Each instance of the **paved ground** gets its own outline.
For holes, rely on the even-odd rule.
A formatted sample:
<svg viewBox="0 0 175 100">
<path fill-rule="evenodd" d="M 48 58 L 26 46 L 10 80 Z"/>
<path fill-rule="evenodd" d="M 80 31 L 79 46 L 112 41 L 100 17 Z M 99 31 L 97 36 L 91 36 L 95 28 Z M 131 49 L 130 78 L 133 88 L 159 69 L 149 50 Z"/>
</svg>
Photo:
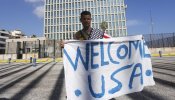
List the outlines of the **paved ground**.
<svg viewBox="0 0 175 100">
<path fill-rule="evenodd" d="M 58 63 L 52 62 L 50 63 L 40 63 L 35 67 L 34 67 L 30 64 L 21 63 L 5 64 L 0 64 L 0 100 L 66 100 L 66 96 L 64 78 L 64 71 L 62 63 Z M 143 92 L 134 93 L 118 97 L 111 100 L 175 100 L 175 57 L 164 57 L 162 58 L 152 58 L 153 69 L 154 73 L 154 78 L 156 82 L 156 85 L 154 86 L 144 88 Z"/>
</svg>

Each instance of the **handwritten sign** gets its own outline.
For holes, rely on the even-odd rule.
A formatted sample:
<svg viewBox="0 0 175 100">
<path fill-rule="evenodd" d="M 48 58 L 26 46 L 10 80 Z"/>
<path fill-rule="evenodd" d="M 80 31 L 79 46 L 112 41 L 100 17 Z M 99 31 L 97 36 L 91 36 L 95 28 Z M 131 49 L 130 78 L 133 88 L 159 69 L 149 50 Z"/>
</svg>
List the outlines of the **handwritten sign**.
<svg viewBox="0 0 175 100">
<path fill-rule="evenodd" d="M 150 53 L 141 35 L 136 36 L 124 37 L 101 40 L 87 40 L 83 41 L 73 40 L 67 41 L 64 48 L 64 54 L 63 61 L 64 59 L 65 76 L 67 96 L 67 100 L 105 100 L 109 99 L 126 94 L 140 91 L 146 86 L 150 86 L 155 84 L 153 77 L 152 66 L 150 57 Z"/>
</svg>

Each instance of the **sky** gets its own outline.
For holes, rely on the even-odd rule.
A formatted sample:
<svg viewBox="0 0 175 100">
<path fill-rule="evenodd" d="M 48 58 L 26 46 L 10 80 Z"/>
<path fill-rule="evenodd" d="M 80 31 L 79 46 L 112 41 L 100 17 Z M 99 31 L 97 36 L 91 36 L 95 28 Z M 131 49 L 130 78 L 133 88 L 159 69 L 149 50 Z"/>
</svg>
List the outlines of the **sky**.
<svg viewBox="0 0 175 100">
<path fill-rule="evenodd" d="M 128 35 L 142 34 L 159 33 L 171 33 L 175 32 L 175 0 L 125 0 L 125 4 L 127 5 L 126 11 L 126 15 L 127 25 Z M 28 36 L 30 36 L 34 34 L 38 36 L 43 36 L 43 24 L 44 0 L 0 0 L 0 29 L 11 30 L 19 29 L 23 32 Z"/>
</svg>

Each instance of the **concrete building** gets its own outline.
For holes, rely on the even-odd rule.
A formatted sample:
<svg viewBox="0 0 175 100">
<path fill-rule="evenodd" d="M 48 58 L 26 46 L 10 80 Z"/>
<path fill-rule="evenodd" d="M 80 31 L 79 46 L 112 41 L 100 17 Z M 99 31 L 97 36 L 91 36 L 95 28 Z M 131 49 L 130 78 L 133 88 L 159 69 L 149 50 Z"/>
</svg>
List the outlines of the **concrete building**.
<svg viewBox="0 0 175 100">
<path fill-rule="evenodd" d="M 11 36 L 12 34 L 11 38 L 15 39 L 16 37 L 16 39 L 23 38 L 27 38 L 27 36 L 25 36 L 25 34 L 20 30 L 15 30 L 11 31 Z"/>
<path fill-rule="evenodd" d="M 106 21 L 108 24 L 108 28 L 106 31 L 107 33 L 113 37 L 123 36 L 127 36 L 126 17 L 125 13 L 126 5 L 124 4 L 124 0 L 45 0 L 45 5 L 44 24 L 44 33 L 45 37 L 52 39 L 64 40 L 65 39 L 72 39 L 74 33 L 82 28 L 81 24 L 79 20 L 80 13 L 85 10 L 87 10 L 91 12 L 92 16 L 92 27 L 95 28 L 100 28 L 100 23 L 104 21 Z"/>
<path fill-rule="evenodd" d="M 10 36 L 10 32 L 5 30 L 0 30 L 0 54 L 5 54 L 5 51 L 6 39 L 9 39 Z"/>
<path fill-rule="evenodd" d="M 61 49 L 59 45 L 60 43 L 60 41 L 56 40 L 58 41 L 51 40 L 45 37 L 38 37 L 34 38 L 28 38 L 12 39 L 7 39 L 6 42 L 6 51 L 5 55 L 0 55 L 0 59 L 6 59 L 10 58 L 15 59 L 29 59 L 31 57 L 41 58 L 50 57 L 60 57 L 61 55 Z"/>
<path fill-rule="evenodd" d="M 8 55 L 13 57 L 10 58 L 17 59 L 23 59 L 27 58 L 25 59 L 32 57 L 38 57 L 36 58 L 40 57 L 40 53 L 42 52 L 41 45 L 41 43 L 39 42 L 46 40 L 46 38 L 44 37 L 40 37 L 42 38 L 29 38 L 13 39 L 7 39 L 6 42 L 6 54 L 10 54 Z"/>
</svg>

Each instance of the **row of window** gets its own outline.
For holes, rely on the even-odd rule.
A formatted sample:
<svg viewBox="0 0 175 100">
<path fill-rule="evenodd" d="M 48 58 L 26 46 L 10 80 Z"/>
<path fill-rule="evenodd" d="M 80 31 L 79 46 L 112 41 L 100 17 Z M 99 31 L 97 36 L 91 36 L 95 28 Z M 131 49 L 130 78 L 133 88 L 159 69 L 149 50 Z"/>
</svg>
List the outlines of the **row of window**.
<svg viewBox="0 0 175 100">
<path fill-rule="evenodd" d="M 98 6 L 96 5 L 90 6 L 82 5 L 82 6 L 75 4 L 70 4 L 72 3 L 68 4 L 64 5 L 66 4 L 60 4 L 48 5 L 44 6 L 46 7 L 46 11 L 51 11 L 58 10 L 71 9 L 83 9 L 85 7 L 91 8 L 100 7 L 109 7 L 113 8 L 118 7 L 123 7 L 123 5 L 108 5 L 110 6 L 106 5 L 102 5 Z"/>
<path fill-rule="evenodd" d="M 60 17 L 66 17 L 75 16 L 79 16 L 80 14 L 83 10 L 84 9 L 80 9 L 76 10 L 68 10 L 58 11 L 60 10 L 51 12 L 45 12 L 45 18 L 49 18 Z M 103 8 L 100 8 L 96 9 L 92 9 L 88 10 L 93 14 L 91 15 L 102 15 L 106 16 L 104 15 L 115 14 L 116 15 L 124 13 L 125 12 L 124 8 L 122 11 L 120 10 L 121 8 L 112 9 L 108 8 L 110 9 Z"/>
<path fill-rule="evenodd" d="M 45 37 L 52 39 L 63 40 L 64 40 L 67 39 L 65 40 L 73 39 L 73 35 L 75 34 L 72 33 L 55 33 L 51 34 L 45 34 Z"/>
<path fill-rule="evenodd" d="M 50 4 L 61 3 L 85 3 L 89 5 L 92 3 L 94 3 L 94 0 L 89 1 L 77 0 L 46 0 L 46 4 Z M 104 4 L 123 4 L 124 2 L 124 0 L 98 0 L 96 1 L 95 2 L 95 3 Z"/>
<path fill-rule="evenodd" d="M 123 13 L 120 14 L 113 15 L 115 14 L 109 15 L 95 15 L 93 16 L 92 14 L 92 22 L 101 23 L 103 21 L 111 22 L 115 21 L 119 21 L 127 19 L 125 18 L 125 14 Z M 79 18 L 75 17 L 64 17 L 66 18 L 63 17 L 61 18 L 50 18 L 46 19 L 45 17 L 45 25 L 55 25 L 66 24 L 75 23 L 79 23 L 79 21 L 80 23 Z"/>
<path fill-rule="evenodd" d="M 52 39 L 62 40 L 63 38 L 63 40 L 68 39 L 66 40 L 70 39 L 74 39 L 73 38 L 74 33 L 69 33 L 65 32 L 67 33 L 57 33 L 49 34 L 45 34 L 45 37 Z M 107 30 L 106 32 L 113 37 L 126 36 L 127 35 L 126 32 L 127 34 L 126 29 L 118 29 L 116 30 Z"/>
<path fill-rule="evenodd" d="M 113 10 L 117 12 L 120 12 L 126 9 L 125 8 L 124 6 L 91 6 L 93 7 L 88 6 L 88 7 L 85 8 L 92 8 L 94 10 L 99 9 L 101 12 L 106 11 L 107 8 L 109 13 L 111 9 L 112 10 Z M 46 6 L 46 11 L 56 11 L 60 10 L 58 11 L 67 10 L 72 10 L 72 9 L 76 10 L 80 9 L 84 9 L 85 6 L 79 7 L 78 8 L 76 4 L 76 7 L 72 6 L 74 7 L 70 7 L 68 8 L 63 6 L 65 5 L 59 5 L 55 6 L 51 5 L 46 5 L 45 8 Z M 67 5 L 69 5 L 68 3 Z"/>
<path fill-rule="evenodd" d="M 45 33 L 60 33 L 65 32 L 63 33 L 68 32 L 74 32 L 78 30 L 82 29 L 82 25 L 80 24 L 71 24 L 67 25 L 59 25 L 55 26 L 57 25 L 53 26 L 45 26 Z M 107 31 L 108 29 L 113 30 L 121 28 L 125 28 L 126 26 L 126 22 L 125 21 L 122 21 L 118 22 L 112 22 L 108 23 L 108 27 Z M 100 28 L 99 24 L 97 23 L 92 23 L 92 27 L 96 28 Z"/>
</svg>

